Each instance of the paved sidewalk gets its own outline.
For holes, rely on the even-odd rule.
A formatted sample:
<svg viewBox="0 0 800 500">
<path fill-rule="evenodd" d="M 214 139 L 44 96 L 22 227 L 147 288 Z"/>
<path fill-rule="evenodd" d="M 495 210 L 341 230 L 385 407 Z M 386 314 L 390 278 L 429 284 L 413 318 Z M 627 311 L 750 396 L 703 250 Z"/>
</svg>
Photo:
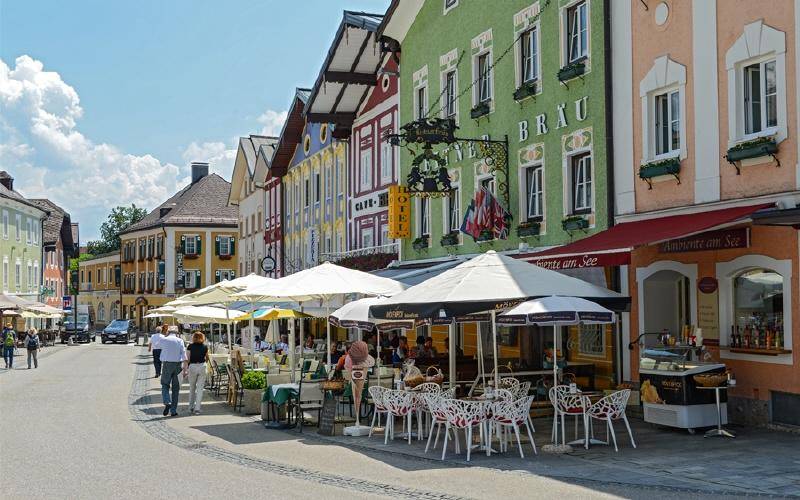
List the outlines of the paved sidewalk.
<svg viewBox="0 0 800 500">
<path fill-rule="evenodd" d="M 373 474 L 386 482 L 403 481 L 401 471 L 439 470 L 443 478 L 448 470 L 469 467 L 471 472 L 460 484 L 475 496 L 485 491 L 485 482 L 497 481 L 497 473 L 508 474 L 519 480 L 544 477 L 563 482 L 582 485 L 596 492 L 615 486 L 641 488 L 643 493 L 649 490 L 658 491 L 657 495 L 737 495 L 800 496 L 800 436 L 789 433 L 747 428 L 734 428 L 740 437 L 733 439 L 704 439 L 701 432 L 693 436 L 683 431 L 655 427 L 636 419 L 631 422 L 638 449 L 633 449 L 622 424 L 617 427 L 618 454 L 611 447 L 596 446 L 587 451 L 580 447 L 566 456 L 541 453 L 541 447 L 549 442 L 550 418 L 535 419 L 537 445 L 540 449 L 539 455 L 533 457 L 529 444 L 524 445 L 526 457 L 522 460 L 514 447 L 506 454 L 489 456 L 475 452 L 470 463 L 465 463 L 465 454 L 455 455 L 450 447 L 446 461 L 440 461 L 441 442 L 436 452 L 424 453 L 425 441 L 413 441 L 411 445 L 399 439 L 384 446 L 382 435 L 367 437 L 319 436 L 314 427 L 306 427 L 302 434 L 298 431 L 278 431 L 264 429 L 258 416 L 244 416 L 232 413 L 225 403 L 207 394 L 202 417 L 188 416 L 165 420 L 168 426 L 187 438 L 249 456 L 290 463 L 302 456 L 304 465 L 323 472 L 353 475 Z M 158 387 L 154 382 L 150 390 L 156 400 Z M 364 469 L 363 458 L 369 458 L 371 467 Z M 571 439 L 573 427 L 570 422 L 567 428 Z M 187 411 L 184 399 L 179 410 Z M 596 432 L 604 434 L 598 425 Z"/>
<path fill-rule="evenodd" d="M 38 354 L 38 358 L 40 365 L 48 359 L 51 356 L 68 347 L 80 347 L 80 345 L 70 346 L 66 344 L 57 343 L 54 345 L 50 345 L 42 348 L 42 349 Z M 27 370 L 27 351 L 24 347 L 16 349 L 13 364 L 13 370 Z M 4 362 L 0 361 L 0 374 L 6 373 L 12 371 L 5 368 Z"/>
</svg>

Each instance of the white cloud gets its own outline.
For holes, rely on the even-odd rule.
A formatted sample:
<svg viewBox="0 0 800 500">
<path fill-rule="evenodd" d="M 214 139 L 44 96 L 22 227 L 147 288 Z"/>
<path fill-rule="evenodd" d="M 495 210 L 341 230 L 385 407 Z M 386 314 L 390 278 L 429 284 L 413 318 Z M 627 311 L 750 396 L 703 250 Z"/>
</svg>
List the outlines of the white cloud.
<svg viewBox="0 0 800 500">
<path fill-rule="evenodd" d="M 257 118 L 258 123 L 262 124 L 262 128 L 259 135 L 274 136 L 278 136 L 288 115 L 288 111 L 283 111 L 277 112 L 273 110 L 267 110 Z"/>
<path fill-rule="evenodd" d="M 0 59 L 0 131 L 2 135 L 0 146 L 0 167 L 16 178 L 15 186 L 28 197 L 46 197 L 63 206 L 82 226 L 83 236 L 96 237 L 99 225 L 113 206 L 132 203 L 151 209 L 174 192 L 186 177 L 186 172 L 174 164 L 162 162 L 150 155 L 139 156 L 125 153 L 113 145 L 93 142 L 77 129 L 77 121 L 83 114 L 78 93 L 55 72 L 44 71 L 43 63 L 25 55 L 17 58 L 13 69 Z"/>
<path fill-rule="evenodd" d="M 182 155 L 183 160 L 188 164 L 194 161 L 208 162 L 210 166 L 210 171 L 217 173 L 227 180 L 230 180 L 235 159 L 236 153 L 236 148 L 229 148 L 222 142 L 204 142 L 202 143 L 192 142 L 184 151 Z"/>
</svg>

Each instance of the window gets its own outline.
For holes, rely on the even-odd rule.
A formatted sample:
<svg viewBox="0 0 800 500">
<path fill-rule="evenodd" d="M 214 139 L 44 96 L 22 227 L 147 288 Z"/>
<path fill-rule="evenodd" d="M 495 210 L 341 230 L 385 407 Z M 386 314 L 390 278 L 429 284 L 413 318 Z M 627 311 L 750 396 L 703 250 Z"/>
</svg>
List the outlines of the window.
<svg viewBox="0 0 800 500">
<path fill-rule="evenodd" d="M 769 60 L 744 67 L 744 106 L 745 134 L 754 134 L 777 126 L 777 84 L 776 80 L 775 59 Z"/>
<path fill-rule="evenodd" d="M 361 248 L 370 248 L 374 246 L 374 236 L 372 228 L 363 228 L 361 234 Z"/>
<path fill-rule="evenodd" d="M 383 245 L 389 244 L 391 241 L 389 237 L 389 228 L 387 224 L 383 224 L 382 226 L 381 224 L 381 229 L 380 233 L 381 237 L 380 244 Z"/>
<path fill-rule="evenodd" d="M 32 265 L 30 261 L 28 261 L 27 266 L 27 285 L 28 291 L 31 291 L 33 284 L 33 272 Z"/>
<path fill-rule="evenodd" d="M 418 236 L 430 236 L 430 198 L 419 198 L 419 206 L 417 224 Z"/>
<path fill-rule="evenodd" d="M 426 118 L 426 87 L 421 87 L 416 90 L 416 97 L 415 118 L 417 119 Z"/>
<path fill-rule="evenodd" d="M 15 281 L 16 291 L 20 291 L 19 290 L 21 286 L 21 282 L 22 276 L 21 278 L 22 270 L 22 265 L 20 260 L 17 260 L 15 264 Z"/>
<path fill-rule="evenodd" d="M 604 325 L 587 325 L 583 324 L 579 326 L 579 338 L 578 351 L 582 354 L 594 356 L 605 356 L 605 344 Z"/>
<path fill-rule="evenodd" d="M 484 189 L 493 195 L 495 194 L 495 179 L 493 175 L 491 175 L 479 179 L 478 183 L 480 188 Z"/>
<path fill-rule="evenodd" d="M 3 290 L 8 292 L 10 278 L 9 277 L 9 264 L 8 257 L 4 255 L 3 262 Z"/>
<path fill-rule="evenodd" d="M 99 269 L 98 268 L 96 272 L 97 274 L 96 281 L 98 284 L 102 282 L 101 277 L 101 270 Z"/>
<path fill-rule="evenodd" d="M 310 181 L 308 178 L 304 178 L 304 194 L 305 196 L 304 205 L 307 209 L 310 203 Z"/>
<path fill-rule="evenodd" d="M 232 270 L 220 270 L 219 272 L 221 281 L 230 280 L 234 279 L 235 277 L 235 272 Z"/>
<path fill-rule="evenodd" d="M 768 269 L 752 269 L 740 274 L 734 279 L 734 319 L 742 334 L 746 331 L 750 332 L 757 331 L 761 337 L 759 342 L 765 342 L 766 330 L 780 340 L 785 341 L 783 329 L 784 321 L 783 298 L 783 277 L 776 272 Z"/>
<path fill-rule="evenodd" d="M 2 217 L 3 217 L 2 221 L 3 227 L 3 239 L 8 239 L 9 231 L 8 232 L 9 224 L 9 216 L 7 211 L 3 209 Z"/>
<path fill-rule="evenodd" d="M 184 242 L 185 254 L 190 255 L 195 255 L 197 252 L 196 241 L 197 243 L 196 237 L 192 236 L 186 236 Z"/>
<path fill-rule="evenodd" d="M 368 148 L 361 151 L 360 172 L 360 185 L 361 189 L 368 189 L 372 187 L 372 150 Z"/>
<path fill-rule="evenodd" d="M 259 229 L 256 223 L 255 214 L 251 214 L 250 221 L 250 225 L 251 233 L 256 234 L 259 230 Z"/>
<path fill-rule="evenodd" d="M 587 7 L 586 2 L 581 2 L 567 9 L 567 44 L 568 62 L 572 63 L 588 56 L 588 30 Z"/>
<path fill-rule="evenodd" d="M 521 36 L 520 41 L 521 55 L 520 60 L 521 66 L 520 71 L 522 83 L 526 83 L 533 82 L 539 79 L 538 28 L 533 28 L 524 32 Z"/>
<path fill-rule="evenodd" d="M 33 267 L 33 278 L 32 282 L 34 287 L 38 287 L 39 285 L 39 262 L 35 260 Z"/>
<path fill-rule="evenodd" d="M 33 219 L 32 224 L 33 230 L 32 239 L 34 244 L 38 244 L 39 242 L 39 221 Z"/>
<path fill-rule="evenodd" d="M 456 231 L 459 231 L 461 223 L 460 204 L 460 190 L 456 187 L 454 187 L 447 195 L 445 199 L 445 209 L 446 219 L 445 234 Z"/>
<path fill-rule="evenodd" d="M 327 165 L 325 168 L 325 191 L 326 199 L 329 200 L 332 198 L 332 185 L 331 166 Z"/>
<path fill-rule="evenodd" d="M 457 89 L 457 74 L 455 69 L 446 73 L 444 80 L 445 94 L 445 118 L 455 119 L 457 112 L 457 101 L 456 97 Z"/>
<path fill-rule="evenodd" d="M 539 166 L 529 167 L 525 169 L 526 189 L 526 202 L 525 213 L 527 221 L 538 221 L 542 220 L 544 214 L 543 207 L 543 175 L 544 169 L 540 164 Z"/>
<path fill-rule="evenodd" d="M 231 255 L 231 238 L 227 236 L 220 236 L 219 239 L 219 256 L 227 256 Z"/>
<path fill-rule="evenodd" d="M 20 214 L 16 214 L 15 220 L 16 224 L 15 232 L 17 241 L 21 241 L 21 227 L 22 223 L 21 216 Z"/>
<path fill-rule="evenodd" d="M 196 289 L 200 288 L 200 270 L 185 270 L 184 279 L 184 288 L 189 289 Z"/>
<path fill-rule="evenodd" d="M 481 103 L 490 101 L 492 97 L 491 72 L 491 57 L 489 52 L 477 56 L 478 70 L 478 102 Z"/>
<path fill-rule="evenodd" d="M 386 141 L 381 141 L 381 166 L 380 170 L 381 174 L 381 183 L 386 184 L 392 182 L 392 175 L 393 171 L 392 166 L 392 157 L 393 153 L 391 144 Z"/>
<path fill-rule="evenodd" d="M 319 172 L 315 172 L 314 174 L 315 203 L 320 203 L 321 199 L 321 175 Z"/>
<path fill-rule="evenodd" d="M 27 228 L 26 237 L 26 242 L 29 246 L 32 242 L 33 226 L 32 222 L 33 222 L 30 218 L 26 218 L 26 230 Z"/>
<path fill-rule="evenodd" d="M 655 106 L 654 114 L 655 118 L 655 137 L 656 155 L 661 155 L 671 153 L 680 150 L 680 115 L 679 94 L 679 90 L 676 90 L 655 96 L 654 100 Z"/>
<path fill-rule="evenodd" d="M 592 174 L 591 157 L 588 153 L 581 155 L 577 155 L 571 158 L 571 172 L 572 214 L 579 214 L 590 213 L 592 210 Z"/>
</svg>

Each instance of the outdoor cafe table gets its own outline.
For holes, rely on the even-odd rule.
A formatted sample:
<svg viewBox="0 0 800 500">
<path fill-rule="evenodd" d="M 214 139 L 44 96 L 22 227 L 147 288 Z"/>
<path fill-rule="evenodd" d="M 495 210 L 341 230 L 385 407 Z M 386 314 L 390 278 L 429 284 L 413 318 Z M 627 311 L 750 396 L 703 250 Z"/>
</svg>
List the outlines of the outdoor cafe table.
<svg viewBox="0 0 800 500">
<path fill-rule="evenodd" d="M 588 428 L 584 428 L 584 432 L 589 432 L 589 435 L 584 437 L 583 439 L 577 439 L 567 443 L 570 445 L 582 445 L 587 446 L 595 444 L 600 445 L 608 445 L 608 442 L 596 439 L 592 435 Z M 588 400 L 586 404 L 590 405 L 606 395 L 600 391 L 577 391 Z M 588 405 L 583 405 L 585 406 L 583 414 L 584 420 L 586 417 L 586 410 L 588 410 Z M 557 445 L 558 440 L 557 436 L 555 436 L 555 442 Z M 591 422 L 585 422 L 591 426 Z"/>
<path fill-rule="evenodd" d="M 290 413 L 287 409 L 287 423 L 280 423 L 278 420 L 278 414 L 277 407 L 286 404 L 292 399 L 297 399 L 299 396 L 299 385 L 294 383 L 287 383 L 283 384 L 274 384 L 267 387 L 264 393 L 262 401 L 267 403 L 274 408 L 274 419 L 264 425 L 269 428 L 287 428 L 292 426 L 290 420 Z"/>
</svg>

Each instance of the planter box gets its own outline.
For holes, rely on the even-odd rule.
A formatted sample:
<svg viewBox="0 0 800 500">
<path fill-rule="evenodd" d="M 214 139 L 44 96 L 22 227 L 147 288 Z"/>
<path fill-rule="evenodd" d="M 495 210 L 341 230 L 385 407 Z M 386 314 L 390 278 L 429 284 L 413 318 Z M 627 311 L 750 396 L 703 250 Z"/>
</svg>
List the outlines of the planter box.
<svg viewBox="0 0 800 500">
<path fill-rule="evenodd" d="M 584 218 L 576 218 L 572 219 L 562 220 L 562 226 L 563 230 L 568 231 L 582 230 L 588 228 L 589 224 L 588 220 Z"/>
<path fill-rule="evenodd" d="M 667 175 L 677 175 L 680 171 L 680 159 L 676 157 L 670 159 L 642 165 L 639 170 L 639 177 L 642 179 L 651 179 L 655 177 Z"/>
<path fill-rule="evenodd" d="M 243 413 L 250 415 L 255 414 L 261 414 L 262 410 L 261 403 L 262 403 L 263 389 L 244 389 L 243 404 L 242 409 Z"/>
<path fill-rule="evenodd" d="M 537 88 L 536 81 L 525 83 L 521 86 L 513 93 L 513 97 L 515 101 L 520 101 L 528 97 L 535 95 Z"/>
<path fill-rule="evenodd" d="M 491 242 L 495 239 L 493 233 L 481 233 L 476 240 L 479 243 Z"/>
<path fill-rule="evenodd" d="M 426 238 L 424 239 L 420 239 L 416 240 L 412 243 L 412 247 L 413 249 L 418 251 L 426 249 L 430 246 L 428 244 L 429 240 Z"/>
<path fill-rule="evenodd" d="M 443 236 L 440 241 L 441 246 L 454 246 L 460 244 L 459 237 L 459 233 L 450 233 Z"/>
<path fill-rule="evenodd" d="M 470 112 L 471 119 L 476 119 L 489 114 L 490 110 L 490 106 L 488 102 L 483 102 L 472 108 Z"/>
<path fill-rule="evenodd" d="M 585 62 L 577 62 L 566 66 L 560 69 L 557 74 L 558 80 L 562 82 L 581 76 L 585 73 Z"/>
<path fill-rule="evenodd" d="M 774 139 L 766 141 L 761 141 L 757 143 L 751 144 L 746 143 L 738 146 L 735 146 L 727 151 L 726 158 L 728 162 L 733 162 L 753 158 L 772 155 L 778 152 L 778 148 Z"/>
<path fill-rule="evenodd" d="M 522 226 L 517 226 L 517 235 L 520 237 L 525 237 L 538 236 L 540 232 L 540 223 L 529 223 L 528 225 Z"/>
</svg>

